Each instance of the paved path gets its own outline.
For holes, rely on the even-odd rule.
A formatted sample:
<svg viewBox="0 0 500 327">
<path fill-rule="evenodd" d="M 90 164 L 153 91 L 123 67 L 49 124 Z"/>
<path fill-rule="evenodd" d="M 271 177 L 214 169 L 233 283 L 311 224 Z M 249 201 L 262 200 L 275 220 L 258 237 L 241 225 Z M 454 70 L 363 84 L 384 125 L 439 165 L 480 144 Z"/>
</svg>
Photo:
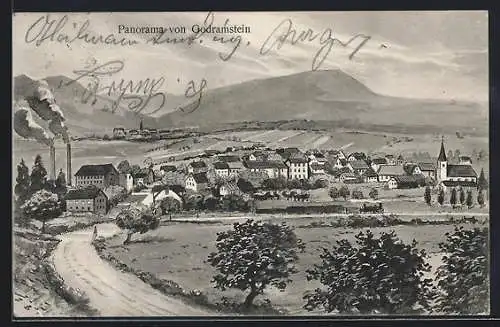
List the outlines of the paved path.
<svg viewBox="0 0 500 327">
<path fill-rule="evenodd" d="M 100 258 L 94 248 L 90 243 L 92 232 L 92 228 L 78 231 L 59 236 L 62 240 L 54 252 L 52 258 L 57 271 L 64 279 L 69 286 L 83 290 L 90 299 L 90 306 L 98 310 L 101 316 L 198 316 L 216 315 L 207 311 L 192 307 L 179 300 L 164 295 L 131 274 L 119 271 L 110 264 Z M 107 237 L 115 235 L 120 230 L 113 224 L 101 224 L 97 226 L 100 236 Z"/>
</svg>

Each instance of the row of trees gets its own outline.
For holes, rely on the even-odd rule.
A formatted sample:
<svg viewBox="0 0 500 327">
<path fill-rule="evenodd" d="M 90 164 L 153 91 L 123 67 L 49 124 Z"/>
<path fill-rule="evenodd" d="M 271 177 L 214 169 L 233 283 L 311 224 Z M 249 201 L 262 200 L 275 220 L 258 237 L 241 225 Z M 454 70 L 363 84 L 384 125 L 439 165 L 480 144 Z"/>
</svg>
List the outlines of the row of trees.
<svg viewBox="0 0 500 327">
<path fill-rule="evenodd" d="M 339 188 L 334 187 L 330 188 L 329 192 L 329 196 L 333 199 L 335 200 L 340 197 L 344 198 L 345 201 L 350 196 L 354 199 L 364 199 L 365 197 L 361 189 L 355 189 L 350 192 L 348 187 L 344 185 Z M 376 188 L 372 188 L 369 193 L 368 196 L 372 199 L 377 199 L 379 194 L 377 189 Z"/>
<path fill-rule="evenodd" d="M 487 229 L 476 228 L 472 230 L 456 228 L 454 232 L 446 235 L 446 241 L 440 244 L 441 250 L 446 253 L 435 280 L 423 276 L 431 270 L 426 252 L 418 249 L 416 240 L 408 245 L 400 240 L 394 232 L 384 233 L 377 237 L 370 231 L 357 234 L 355 245 L 346 239 L 339 240 L 330 250 L 325 248 L 320 256 L 321 261 L 306 271 L 308 280 L 317 280 L 324 286 L 307 292 L 304 297 L 305 303 L 304 307 L 308 310 L 322 309 L 327 312 L 356 313 L 410 314 L 424 310 L 463 314 L 482 313 L 488 311 L 488 304 Z M 216 251 L 209 254 L 208 261 L 217 271 L 213 279 L 214 287 L 223 291 L 232 288 L 247 292 L 243 307 L 250 310 L 255 298 L 271 286 L 284 290 L 291 281 L 291 276 L 297 272 L 295 264 L 305 245 L 289 226 L 249 220 L 244 223 L 235 223 L 233 229 L 218 233 L 216 241 Z"/>
<path fill-rule="evenodd" d="M 450 194 L 449 201 L 450 205 L 454 208 L 458 206 L 466 206 L 471 209 L 474 205 L 474 201 L 472 193 L 472 190 L 467 190 L 467 192 L 462 188 L 452 188 Z M 424 200 L 429 206 L 432 205 L 432 192 L 430 187 L 426 187 L 424 194 Z M 442 206 L 445 202 L 445 192 L 443 188 L 439 188 L 437 196 L 437 202 Z M 477 202 L 482 208 L 485 204 L 485 198 L 483 190 L 479 189 L 477 196 Z"/>
<path fill-rule="evenodd" d="M 288 180 L 282 177 L 266 179 L 262 182 L 262 188 L 266 190 L 272 190 L 295 189 L 300 189 L 309 190 L 313 189 L 324 188 L 328 186 L 328 182 L 326 180 L 318 179 L 314 182 L 311 183 L 309 180 Z"/>
</svg>

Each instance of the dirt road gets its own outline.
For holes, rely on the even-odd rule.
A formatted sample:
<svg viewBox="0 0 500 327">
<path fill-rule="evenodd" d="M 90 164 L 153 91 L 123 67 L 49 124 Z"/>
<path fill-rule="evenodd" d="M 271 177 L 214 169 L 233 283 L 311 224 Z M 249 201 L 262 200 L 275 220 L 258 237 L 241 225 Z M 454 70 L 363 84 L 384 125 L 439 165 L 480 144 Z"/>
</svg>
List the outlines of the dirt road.
<svg viewBox="0 0 500 327">
<path fill-rule="evenodd" d="M 90 306 L 98 310 L 102 316 L 205 316 L 214 314 L 204 310 L 192 307 L 179 300 L 164 295 L 131 274 L 121 272 L 100 258 L 90 242 L 92 233 L 92 229 L 81 230 L 60 236 L 62 240 L 52 255 L 52 259 L 57 270 L 69 286 L 83 290 L 90 299 Z M 114 224 L 102 224 L 98 226 L 99 236 L 110 237 L 120 231 Z"/>
</svg>

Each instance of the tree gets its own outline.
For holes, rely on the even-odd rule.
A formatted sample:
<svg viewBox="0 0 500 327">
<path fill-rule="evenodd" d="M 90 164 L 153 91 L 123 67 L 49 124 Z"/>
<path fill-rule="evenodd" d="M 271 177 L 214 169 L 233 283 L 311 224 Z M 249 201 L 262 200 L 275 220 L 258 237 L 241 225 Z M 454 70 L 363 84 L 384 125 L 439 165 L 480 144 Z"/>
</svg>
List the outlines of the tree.
<svg viewBox="0 0 500 327">
<path fill-rule="evenodd" d="M 456 149 L 454 155 L 455 161 L 457 161 L 457 163 L 460 159 L 461 153 L 459 149 Z"/>
<path fill-rule="evenodd" d="M 310 311 L 322 307 L 325 311 L 330 312 L 337 310 L 341 313 L 349 313 L 358 312 L 364 314 L 378 313 L 393 314 L 413 313 L 416 304 L 428 310 L 432 296 L 432 280 L 423 278 L 422 273 L 430 271 L 431 267 L 425 261 L 427 255 L 424 250 L 418 251 L 415 239 L 411 244 L 406 244 L 398 239 L 394 231 L 387 233 L 383 232 L 378 239 L 370 230 L 365 233 L 361 232 L 356 236 L 356 246 L 352 245 L 347 239 L 340 240 L 331 250 L 325 248 L 320 256 L 322 263 L 314 265 L 313 269 L 307 270 L 307 280 L 318 280 L 327 289 L 318 289 L 306 293 L 304 297 L 306 301 L 305 308 Z"/>
<path fill-rule="evenodd" d="M 468 190 L 467 195 L 466 203 L 468 208 L 472 208 L 473 204 L 472 190 Z"/>
<path fill-rule="evenodd" d="M 489 233 L 487 228 L 477 228 L 466 230 L 462 227 L 456 227 L 453 233 L 446 233 L 446 241 L 439 245 L 442 252 L 447 254 L 442 259 L 444 264 L 437 269 L 437 284 L 440 291 L 438 298 L 438 308 L 443 312 L 455 314 L 479 314 L 488 312 L 489 302 L 489 279 L 488 258 L 489 254 L 488 243 Z"/>
<path fill-rule="evenodd" d="M 454 159 L 454 155 L 452 150 L 451 149 L 448 151 L 447 158 L 448 160 L 453 161 Z"/>
<path fill-rule="evenodd" d="M 356 189 L 352 191 L 352 195 L 351 195 L 353 199 L 364 199 L 364 195 L 362 191 L 360 189 Z"/>
<path fill-rule="evenodd" d="M 30 177 L 31 184 L 30 185 L 30 193 L 33 194 L 38 191 L 44 189 L 47 183 L 47 172 L 44 166 L 40 155 L 36 155 L 34 163 Z"/>
<path fill-rule="evenodd" d="M 478 179 L 478 188 L 482 190 L 487 190 L 489 185 L 484 173 L 484 169 L 482 167 L 480 175 Z"/>
<path fill-rule="evenodd" d="M 219 204 L 219 200 L 215 197 L 213 196 L 209 196 L 211 197 L 206 197 L 204 200 L 204 208 L 206 208 L 208 210 L 213 211 L 217 209 Z"/>
<path fill-rule="evenodd" d="M 460 204 L 463 206 L 466 202 L 466 197 L 465 192 L 463 188 L 460 188 L 459 197 Z"/>
<path fill-rule="evenodd" d="M 30 190 L 30 179 L 29 170 L 25 163 L 23 159 L 20 162 L 17 167 L 18 174 L 16 178 L 16 184 L 14 188 L 15 194 L 16 194 L 18 203 L 22 204 L 28 199 Z"/>
<path fill-rule="evenodd" d="M 478 160 L 478 153 L 476 149 L 473 149 L 472 154 L 472 156 L 471 154 L 473 160 Z"/>
<path fill-rule="evenodd" d="M 134 176 L 142 171 L 141 167 L 138 165 L 136 164 L 131 166 L 129 171 L 132 176 Z"/>
<path fill-rule="evenodd" d="M 22 211 L 26 218 L 30 219 L 34 219 L 42 222 L 42 227 L 41 232 L 45 234 L 45 227 L 46 221 L 53 219 L 57 217 L 62 213 L 59 199 L 57 195 L 53 193 L 46 190 L 39 190 L 32 195 L 21 207 Z"/>
<path fill-rule="evenodd" d="M 339 195 L 345 199 L 343 200 L 347 200 L 348 196 L 349 198 L 350 192 L 347 186 L 345 185 L 343 185 L 339 190 Z"/>
<path fill-rule="evenodd" d="M 129 164 L 128 160 L 123 160 L 118 164 L 117 169 L 120 173 L 130 173 L 131 169 L 130 162 Z"/>
<path fill-rule="evenodd" d="M 424 197 L 426 204 L 430 206 L 432 202 L 431 188 L 428 185 L 425 189 Z"/>
<path fill-rule="evenodd" d="M 301 240 L 297 237 L 292 228 L 283 223 L 280 225 L 259 221 L 248 220 L 243 223 L 235 223 L 232 230 L 217 233 L 216 246 L 217 252 L 212 252 L 207 259 L 210 265 L 216 268 L 217 272 L 212 281 L 215 287 L 223 291 L 229 288 L 235 288 L 244 291 L 249 291 L 243 305 L 246 310 L 250 309 L 255 298 L 271 285 L 282 291 L 286 289 L 287 283 L 291 283 L 290 276 L 297 271 L 293 265 L 298 259 L 298 250 L 303 250 L 304 246 Z"/>
<path fill-rule="evenodd" d="M 328 182 L 326 180 L 322 179 L 318 179 L 314 182 L 313 186 L 315 189 L 324 188 L 328 187 Z"/>
<path fill-rule="evenodd" d="M 158 228 L 160 222 L 159 217 L 154 216 L 150 209 L 142 207 L 130 207 L 120 211 L 115 220 L 116 224 L 119 228 L 127 231 L 127 237 L 123 243 L 124 245 L 130 243 L 132 235 L 136 233 L 143 234 L 151 230 Z"/>
<path fill-rule="evenodd" d="M 244 200 L 242 196 L 234 194 L 230 194 L 228 195 L 223 197 L 220 205 L 222 210 L 227 211 L 247 211 L 249 210 L 248 203 Z"/>
<path fill-rule="evenodd" d="M 478 192 L 477 201 L 480 206 L 480 207 L 484 207 L 485 203 L 484 195 L 482 190 L 479 190 Z"/>
<path fill-rule="evenodd" d="M 451 191 L 450 199 L 450 203 L 453 208 L 455 208 L 457 201 L 457 191 L 454 187 Z"/>
<path fill-rule="evenodd" d="M 252 194 L 255 190 L 253 186 L 248 180 L 241 178 L 237 180 L 237 185 L 242 192 Z"/>
<path fill-rule="evenodd" d="M 162 191 L 164 191 L 168 192 L 169 189 L 168 186 L 161 184 L 159 185 L 154 185 L 152 188 L 151 192 L 153 196 L 153 206 L 155 206 L 156 202 L 156 198 L 160 195 Z"/>
<path fill-rule="evenodd" d="M 372 188 L 369 193 L 369 197 L 374 200 L 378 198 L 378 190 L 376 188 Z"/>
<path fill-rule="evenodd" d="M 160 203 L 160 206 L 162 210 L 162 214 L 164 214 L 168 213 L 169 215 L 169 219 L 172 220 L 172 213 L 179 212 L 181 208 L 181 203 L 177 200 L 175 198 L 169 197 L 165 197 L 167 198 L 162 199 Z"/>
<path fill-rule="evenodd" d="M 339 191 L 336 187 L 331 187 L 333 188 L 330 188 L 329 192 L 329 196 L 334 200 L 338 198 L 340 196 L 340 192 Z"/>
<path fill-rule="evenodd" d="M 480 161 L 485 159 L 487 155 L 485 150 L 481 149 L 478 154 L 478 161 Z"/>
<path fill-rule="evenodd" d="M 55 184 L 55 193 L 59 195 L 61 197 L 67 193 L 67 189 L 66 178 L 64 173 L 61 169 L 56 179 Z"/>
<path fill-rule="evenodd" d="M 143 162 L 146 167 L 149 168 L 153 166 L 154 164 L 154 163 L 151 157 L 146 157 Z"/>
<path fill-rule="evenodd" d="M 442 206 L 444 202 L 445 194 L 444 195 L 444 190 L 445 189 L 441 188 L 440 187 L 437 200 L 440 205 Z"/>
<path fill-rule="evenodd" d="M 110 141 L 110 136 L 108 134 L 104 134 L 103 139 L 104 140 L 108 141 L 109 139 Z"/>
</svg>

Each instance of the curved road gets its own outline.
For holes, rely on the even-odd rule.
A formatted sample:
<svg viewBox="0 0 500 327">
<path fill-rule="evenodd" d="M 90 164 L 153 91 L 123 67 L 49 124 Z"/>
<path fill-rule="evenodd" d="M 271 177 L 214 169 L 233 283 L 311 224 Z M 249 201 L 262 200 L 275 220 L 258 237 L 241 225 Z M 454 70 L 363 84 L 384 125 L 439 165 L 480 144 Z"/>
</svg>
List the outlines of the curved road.
<svg viewBox="0 0 500 327">
<path fill-rule="evenodd" d="M 93 229 L 89 228 L 60 236 L 61 241 L 52 256 L 55 267 L 68 286 L 82 290 L 90 298 L 90 306 L 98 310 L 101 316 L 206 316 L 215 314 L 204 310 L 192 307 L 179 300 L 166 296 L 145 283 L 134 275 L 119 271 L 110 264 L 100 258 L 94 248 L 90 243 Z M 109 237 L 119 232 L 115 224 L 102 224 L 98 226 L 99 236 Z"/>
</svg>

